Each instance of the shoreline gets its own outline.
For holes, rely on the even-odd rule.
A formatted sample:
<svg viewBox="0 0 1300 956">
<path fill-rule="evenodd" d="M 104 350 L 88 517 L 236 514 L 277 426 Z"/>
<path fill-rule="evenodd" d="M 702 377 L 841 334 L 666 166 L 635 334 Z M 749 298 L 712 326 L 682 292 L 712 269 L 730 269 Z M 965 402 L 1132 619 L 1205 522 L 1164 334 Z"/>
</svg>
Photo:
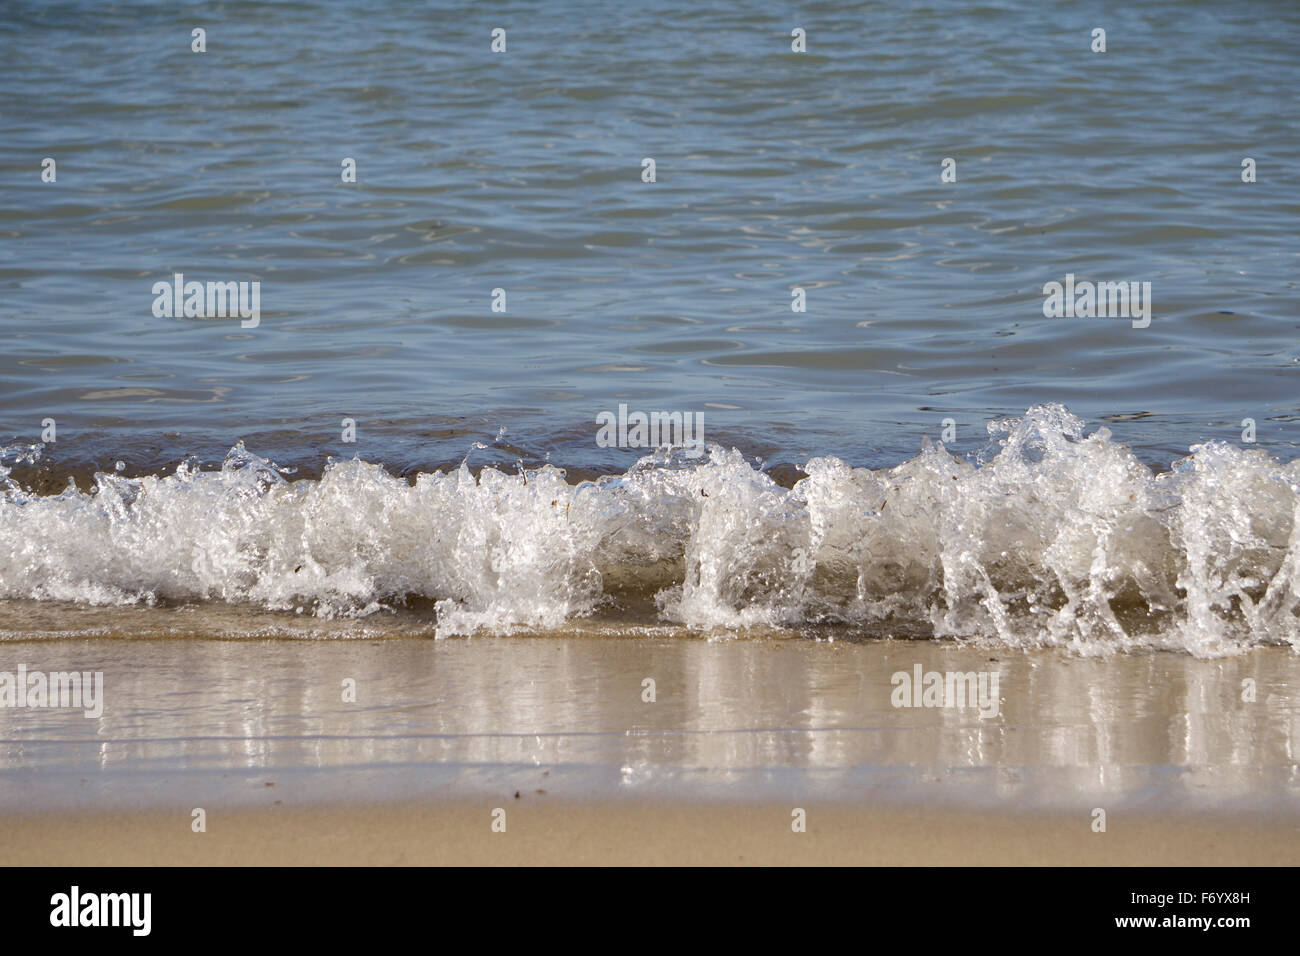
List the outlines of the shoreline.
<svg viewBox="0 0 1300 956">
<path fill-rule="evenodd" d="M 1300 788 L 1293 754 L 1300 735 L 1300 657 L 1280 647 L 1217 660 L 1153 652 L 1096 659 L 928 642 L 711 641 L 577 635 L 444 641 L 75 640 L 0 644 L 12 661 L 45 671 L 103 672 L 103 712 L 96 718 L 50 707 L 0 710 L 0 859 L 10 864 L 655 864 L 697 863 L 1211 865 L 1300 865 Z M 898 675 L 996 674 L 991 706 L 900 706 Z M 493 808 L 506 811 L 507 833 L 491 832 Z M 807 832 L 790 831 L 795 807 L 807 811 Z M 193 809 L 204 809 L 206 833 L 191 832 Z M 1106 811 L 1106 833 L 1092 832 L 1095 808 Z"/>
</svg>

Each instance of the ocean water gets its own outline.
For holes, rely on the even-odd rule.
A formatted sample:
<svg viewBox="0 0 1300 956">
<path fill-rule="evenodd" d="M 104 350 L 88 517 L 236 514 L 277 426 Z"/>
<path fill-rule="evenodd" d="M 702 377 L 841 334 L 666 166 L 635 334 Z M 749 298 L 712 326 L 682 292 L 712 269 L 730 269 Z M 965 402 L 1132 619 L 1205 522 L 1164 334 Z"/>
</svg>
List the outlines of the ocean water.
<svg viewBox="0 0 1300 956">
<path fill-rule="evenodd" d="M 152 608 L 151 627 L 221 633 L 481 635 L 572 629 L 929 637 L 1096 652 L 1155 646 L 1211 657 L 1259 644 L 1300 644 L 1300 506 L 1296 169 L 1300 144 L 1294 83 L 1300 11 L 1293 3 L 965 4 L 558 3 L 0 4 L 0 429 L 0 630 L 12 637 L 118 632 L 112 609 Z M 1149 287 L 1146 317 L 1046 317 L 1044 286 L 1068 278 Z M 185 280 L 260 283 L 257 317 L 158 314 L 154 286 Z M 691 414 L 705 450 L 609 446 L 598 422 L 621 411 Z"/>
</svg>

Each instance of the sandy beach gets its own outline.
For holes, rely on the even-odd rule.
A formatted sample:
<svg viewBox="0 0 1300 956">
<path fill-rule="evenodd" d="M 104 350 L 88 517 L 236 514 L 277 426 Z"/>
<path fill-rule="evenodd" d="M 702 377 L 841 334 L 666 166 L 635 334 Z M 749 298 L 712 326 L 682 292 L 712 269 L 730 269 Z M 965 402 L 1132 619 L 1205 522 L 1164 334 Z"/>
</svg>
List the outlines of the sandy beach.
<svg viewBox="0 0 1300 956">
<path fill-rule="evenodd" d="M 8 817 L 0 825 L 0 842 L 6 862 L 15 865 L 308 865 L 782 865 L 985 866 L 1066 865 L 1293 866 L 1300 862 L 1300 825 L 1295 818 L 1237 819 L 1207 815 L 1174 817 L 1146 812 L 1112 818 L 1106 834 L 1091 832 L 1088 814 L 984 813 L 937 808 L 883 810 L 840 806 L 808 806 L 806 832 L 791 831 L 791 807 L 711 804 L 653 806 L 568 803 L 533 795 L 505 803 L 506 832 L 492 832 L 492 808 L 487 803 L 374 805 L 242 810 L 209 816 L 207 833 L 191 833 L 188 814 L 81 814 Z"/>
</svg>

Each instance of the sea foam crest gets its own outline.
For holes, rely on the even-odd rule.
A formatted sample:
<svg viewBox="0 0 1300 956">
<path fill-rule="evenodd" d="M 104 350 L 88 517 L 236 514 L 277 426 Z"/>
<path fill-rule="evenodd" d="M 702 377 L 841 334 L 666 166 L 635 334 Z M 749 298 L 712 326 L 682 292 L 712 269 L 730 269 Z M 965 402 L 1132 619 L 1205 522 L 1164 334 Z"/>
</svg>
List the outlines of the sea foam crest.
<svg viewBox="0 0 1300 956">
<path fill-rule="evenodd" d="M 319 480 L 288 481 L 274 465 L 237 445 L 216 472 L 184 464 L 172 475 L 134 479 L 98 473 L 94 490 L 35 497 L 8 480 L 0 505 L 0 597 L 112 603 L 212 600 L 332 616 L 368 614 L 388 606 L 432 604 L 438 636 L 558 627 L 603 605 L 650 609 L 657 618 L 695 630 L 851 625 L 870 633 L 957 638 L 1017 646 L 1064 645 L 1086 653 L 1155 645 L 1212 656 L 1261 642 L 1300 645 L 1300 461 L 1281 465 L 1263 452 L 1217 442 L 1196 446 L 1168 472 L 1154 474 L 1104 428 L 1085 436 L 1082 422 L 1058 404 L 990 424 L 991 449 L 974 462 L 953 457 L 938 443 L 924 442 L 920 455 L 894 468 L 870 470 L 827 457 L 807 462 L 805 478 L 786 490 L 737 452 L 713 445 L 703 461 L 660 449 L 623 474 L 573 485 L 553 466 L 510 474 L 491 468 L 422 474 L 411 484 L 361 460 L 332 462 Z"/>
</svg>

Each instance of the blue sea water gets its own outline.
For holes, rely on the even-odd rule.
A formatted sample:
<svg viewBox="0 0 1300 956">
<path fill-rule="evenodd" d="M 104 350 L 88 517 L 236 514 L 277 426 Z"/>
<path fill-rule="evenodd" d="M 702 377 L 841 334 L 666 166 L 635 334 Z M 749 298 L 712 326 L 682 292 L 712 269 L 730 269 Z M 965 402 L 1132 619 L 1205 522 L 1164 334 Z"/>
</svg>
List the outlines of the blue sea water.
<svg viewBox="0 0 1300 956">
<path fill-rule="evenodd" d="M 1256 420 L 1258 444 L 1287 459 L 1296 449 L 1298 345 L 1296 168 L 1300 155 L 1294 84 L 1300 11 L 1293 3 L 947 4 L 566 3 L 8 3 L 0 28 L 0 316 L 9 342 L 0 361 L 0 441 L 38 442 L 45 417 L 58 422 L 57 457 L 69 465 L 150 469 L 192 451 L 217 460 L 241 437 L 258 452 L 299 465 L 354 453 L 401 468 L 454 461 L 505 427 L 512 447 L 498 457 L 624 470 L 639 454 L 595 445 L 597 414 L 628 408 L 703 413 L 708 437 L 793 464 L 820 453 L 870 465 L 898 464 L 952 417 L 959 449 L 983 445 L 987 421 L 1059 401 L 1163 466 L 1198 440 L 1239 440 L 1243 417 Z M 1139 330 L 1123 319 L 1044 318 L 1043 285 L 1069 274 L 1088 280 L 1151 282 L 1152 324 Z M 261 321 L 154 316 L 152 284 L 179 273 L 197 281 L 260 281 Z M 356 445 L 341 442 L 342 417 L 357 422 Z M 1243 157 L 1257 161 L 1257 182 L 1241 182 Z M 57 161 L 57 182 L 41 182 L 43 158 Z M 206 30 L 206 53 L 191 52 L 193 28 Z M 791 52 L 793 28 L 806 30 L 806 53 Z M 1106 52 L 1091 52 L 1093 28 L 1106 29 Z M 792 312 L 792 288 L 806 289 L 806 312 Z M 357 182 L 342 182 L 342 159 L 356 160 Z M 940 182 L 944 158 L 956 160 L 956 182 Z M 642 182 L 643 158 L 656 160 L 656 183 Z M 493 28 L 506 30 L 506 52 L 491 51 Z M 496 288 L 506 290 L 506 312 L 491 311 Z"/>
</svg>

